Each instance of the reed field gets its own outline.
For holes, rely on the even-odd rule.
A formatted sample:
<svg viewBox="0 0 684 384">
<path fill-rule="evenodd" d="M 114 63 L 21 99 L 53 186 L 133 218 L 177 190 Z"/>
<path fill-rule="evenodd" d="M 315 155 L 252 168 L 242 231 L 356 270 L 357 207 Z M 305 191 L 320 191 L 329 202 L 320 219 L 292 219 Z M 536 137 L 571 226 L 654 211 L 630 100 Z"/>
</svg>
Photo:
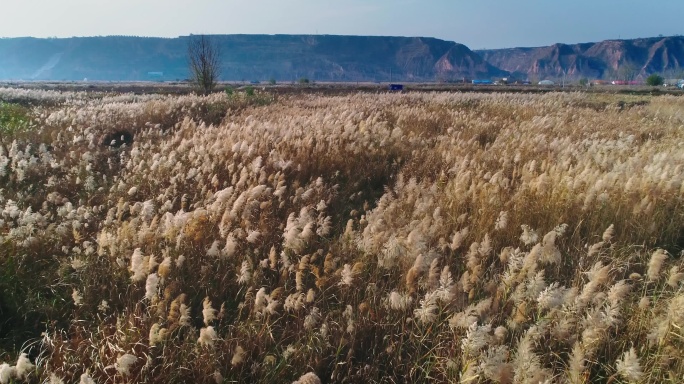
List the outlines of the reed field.
<svg viewBox="0 0 684 384">
<path fill-rule="evenodd" d="M 289 95 L 274 97 L 261 91 L 172 96 L 0 89 L 0 383 L 603 383 L 683 383 L 684 371 L 684 98 L 673 96 L 636 96 L 578 92 L 538 94 L 476 93 L 360 93 L 337 96 Z"/>
</svg>

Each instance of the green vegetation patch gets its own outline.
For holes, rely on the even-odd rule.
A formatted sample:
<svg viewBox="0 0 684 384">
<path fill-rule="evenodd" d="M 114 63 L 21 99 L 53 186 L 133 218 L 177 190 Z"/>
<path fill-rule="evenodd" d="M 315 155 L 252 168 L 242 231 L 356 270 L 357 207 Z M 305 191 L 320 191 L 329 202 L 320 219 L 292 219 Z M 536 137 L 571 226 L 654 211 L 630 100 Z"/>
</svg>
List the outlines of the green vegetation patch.
<svg viewBox="0 0 684 384">
<path fill-rule="evenodd" d="M 0 100 L 0 134 L 7 134 L 11 135 L 17 132 L 28 130 L 31 125 L 30 110 L 26 107 L 17 104 L 2 102 Z"/>
</svg>

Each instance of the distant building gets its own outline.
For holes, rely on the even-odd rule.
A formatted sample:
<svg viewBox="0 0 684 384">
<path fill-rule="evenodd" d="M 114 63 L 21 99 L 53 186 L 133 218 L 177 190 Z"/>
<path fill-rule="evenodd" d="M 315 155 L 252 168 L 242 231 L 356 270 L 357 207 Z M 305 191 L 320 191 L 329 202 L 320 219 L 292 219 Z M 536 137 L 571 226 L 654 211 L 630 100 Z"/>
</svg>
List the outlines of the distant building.
<svg viewBox="0 0 684 384">
<path fill-rule="evenodd" d="M 389 90 L 392 91 L 403 91 L 403 84 L 390 84 L 389 86 Z"/>
<path fill-rule="evenodd" d="M 494 84 L 499 85 L 505 85 L 517 83 L 517 81 L 511 77 L 504 77 L 500 79 L 499 79 L 494 82 Z"/>
<path fill-rule="evenodd" d="M 555 85 L 555 83 L 553 81 L 549 80 L 543 80 L 539 82 L 538 85 L 542 85 L 547 86 Z"/>
<path fill-rule="evenodd" d="M 472 84 L 477 85 L 489 85 L 493 84 L 493 82 L 492 80 L 484 79 L 474 79 L 473 81 L 472 79 Z"/>
</svg>

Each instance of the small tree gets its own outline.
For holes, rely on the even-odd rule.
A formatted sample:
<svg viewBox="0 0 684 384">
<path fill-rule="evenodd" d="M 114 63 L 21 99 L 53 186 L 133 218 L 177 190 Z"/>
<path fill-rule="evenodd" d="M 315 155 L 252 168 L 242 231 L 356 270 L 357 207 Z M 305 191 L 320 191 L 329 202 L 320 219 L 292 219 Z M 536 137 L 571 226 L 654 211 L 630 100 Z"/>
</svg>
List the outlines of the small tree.
<svg viewBox="0 0 684 384">
<path fill-rule="evenodd" d="M 657 74 L 651 74 L 651 75 L 647 77 L 646 82 L 648 85 L 653 86 L 659 86 L 664 84 L 664 78 Z"/>
<path fill-rule="evenodd" d="M 191 79 L 200 90 L 205 94 L 209 94 L 215 87 L 220 75 L 221 50 L 218 44 L 210 39 L 210 37 L 203 35 L 190 37 L 188 45 L 188 56 Z"/>
</svg>

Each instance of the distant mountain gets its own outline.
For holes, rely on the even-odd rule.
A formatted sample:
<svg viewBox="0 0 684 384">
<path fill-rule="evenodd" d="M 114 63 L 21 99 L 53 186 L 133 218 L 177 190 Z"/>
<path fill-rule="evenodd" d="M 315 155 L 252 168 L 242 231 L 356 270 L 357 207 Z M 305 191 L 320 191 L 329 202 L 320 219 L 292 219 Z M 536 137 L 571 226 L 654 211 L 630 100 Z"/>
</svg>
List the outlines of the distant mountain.
<svg viewBox="0 0 684 384">
<path fill-rule="evenodd" d="M 504 71 L 494 67 L 462 44 L 433 38 L 413 37 L 385 37 L 318 35 L 214 35 L 223 52 L 222 80 L 264 80 L 291 81 L 304 77 L 317 81 L 444 81 L 466 78 L 487 78 L 507 75 Z M 45 39 L 33 38 L 0 38 L 0 79 L 27 80 L 107 80 L 121 81 L 186 79 L 188 75 L 186 51 L 189 37 L 159 38 L 110 36 L 106 37 L 84 37 Z"/>
<path fill-rule="evenodd" d="M 562 44 L 555 44 L 551 46 L 532 48 L 518 48 L 485 50 L 477 51 L 486 61 L 495 66 L 518 75 L 538 79 L 550 78 L 555 79 L 561 78 L 564 72 L 570 78 L 612 79 L 629 80 L 644 78 L 652 73 L 659 73 L 669 77 L 680 77 L 684 71 L 684 36 L 645 38 L 629 40 L 608 40 L 596 43 L 587 43 L 570 45 Z"/>
</svg>

